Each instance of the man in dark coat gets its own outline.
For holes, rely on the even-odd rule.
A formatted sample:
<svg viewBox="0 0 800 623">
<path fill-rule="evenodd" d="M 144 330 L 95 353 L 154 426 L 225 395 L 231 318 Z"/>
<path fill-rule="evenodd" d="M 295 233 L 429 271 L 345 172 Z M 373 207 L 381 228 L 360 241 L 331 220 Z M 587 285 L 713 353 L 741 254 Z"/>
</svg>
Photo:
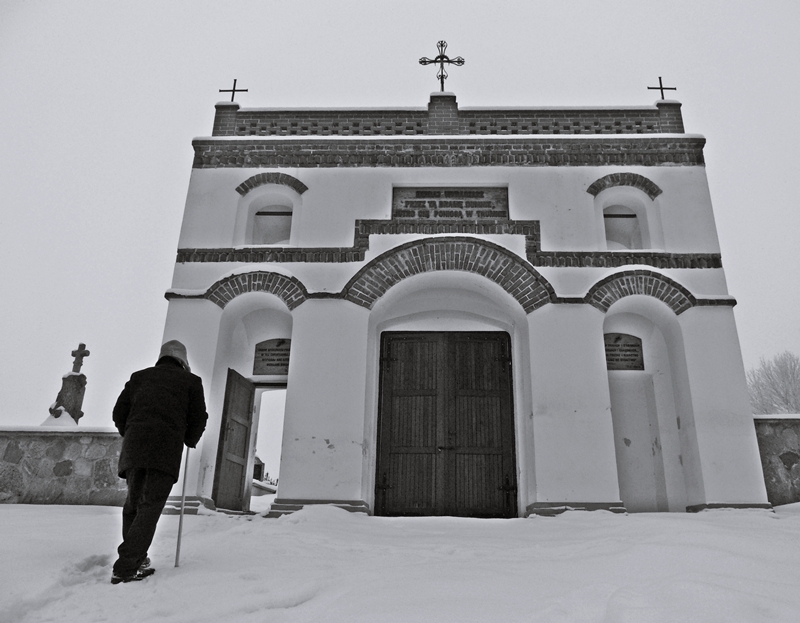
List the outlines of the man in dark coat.
<svg viewBox="0 0 800 623">
<path fill-rule="evenodd" d="M 123 507 L 123 541 L 118 550 L 118 558 L 113 567 L 112 584 L 140 580 L 155 572 L 149 566 L 148 549 L 152 541 L 157 523 L 172 488 L 179 478 L 183 445 L 194 448 L 204 432 L 207 416 L 201 379 L 190 372 L 186 350 L 181 342 L 173 340 L 163 344 L 156 366 L 134 372 L 118 399 L 113 411 L 113 420 L 123 439 L 118 470 L 119 476 L 126 479 L 128 487 L 127 498 Z"/>
</svg>

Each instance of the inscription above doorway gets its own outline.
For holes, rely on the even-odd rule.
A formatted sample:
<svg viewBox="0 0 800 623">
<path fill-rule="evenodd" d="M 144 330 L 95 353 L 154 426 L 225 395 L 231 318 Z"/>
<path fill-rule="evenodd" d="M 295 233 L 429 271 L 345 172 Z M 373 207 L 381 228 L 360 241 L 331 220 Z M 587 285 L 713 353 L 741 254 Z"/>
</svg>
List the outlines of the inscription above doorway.
<svg viewBox="0 0 800 623">
<path fill-rule="evenodd" d="M 479 517 L 515 517 L 517 513 L 515 445 L 511 379 L 510 340 L 508 334 L 501 332 L 384 332 L 381 341 L 381 381 L 379 414 L 375 512 L 380 516 L 443 515 Z"/>
</svg>

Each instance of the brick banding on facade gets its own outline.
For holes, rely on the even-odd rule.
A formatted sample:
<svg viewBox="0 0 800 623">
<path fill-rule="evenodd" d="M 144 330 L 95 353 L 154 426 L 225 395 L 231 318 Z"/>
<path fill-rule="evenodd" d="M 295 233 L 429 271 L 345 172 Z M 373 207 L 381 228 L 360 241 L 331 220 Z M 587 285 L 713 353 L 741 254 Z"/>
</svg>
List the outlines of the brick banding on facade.
<svg viewBox="0 0 800 623">
<path fill-rule="evenodd" d="M 288 277 L 279 273 L 264 271 L 255 271 L 226 277 L 216 282 L 209 288 L 203 297 L 223 308 L 235 297 L 246 292 L 265 292 L 273 294 L 282 299 L 291 311 L 308 298 L 308 293 L 304 285 L 294 277 Z"/>
<path fill-rule="evenodd" d="M 644 270 L 635 270 L 613 274 L 601 280 L 592 287 L 584 298 L 584 302 L 590 304 L 605 313 L 613 303 L 627 296 L 638 295 L 652 296 L 663 302 L 678 315 L 698 304 L 697 299 L 684 287 L 668 277 L 652 271 Z"/>
<path fill-rule="evenodd" d="M 527 314 L 556 299 L 554 290 L 547 280 L 520 258 L 500 246 L 477 238 L 448 237 L 413 241 L 395 248 L 374 259 L 357 273 L 344 288 L 343 293 L 346 299 L 368 309 L 393 286 L 409 276 L 433 271 L 452 270 L 464 271 L 481 275 L 495 282 L 518 301 Z"/>
<path fill-rule="evenodd" d="M 617 186 L 631 186 L 641 190 L 647 194 L 651 200 L 654 199 L 663 192 L 654 182 L 643 176 L 628 171 L 623 173 L 616 173 L 607 175 L 597 180 L 587 188 L 587 193 L 596 196 L 605 189 Z"/>
<path fill-rule="evenodd" d="M 259 173 L 249 178 L 237 187 L 236 191 L 243 196 L 256 187 L 267 184 L 278 184 L 290 187 L 299 194 L 303 194 L 309 188 L 295 177 L 282 173 L 272 172 L 270 173 Z"/>
<path fill-rule="evenodd" d="M 702 137 L 680 136 L 639 138 L 635 137 L 578 137 L 567 139 L 540 137 L 502 137 L 492 138 L 455 136 L 418 139 L 398 138 L 383 140 L 360 138 L 350 139 L 316 139 L 312 137 L 307 140 L 257 139 L 228 140 L 194 139 L 194 168 L 245 168 L 268 167 L 319 168 L 346 167 L 393 167 L 548 166 L 657 166 L 670 165 L 693 166 L 704 164 L 703 149 L 706 140 Z"/>
<path fill-rule="evenodd" d="M 597 267 L 610 268 L 628 265 L 646 265 L 663 269 L 689 268 L 693 269 L 718 268 L 722 267 L 721 255 L 712 253 L 673 253 L 638 251 L 590 252 L 548 252 L 536 250 L 532 250 L 527 253 L 527 258 L 533 266 L 542 267 Z"/>
</svg>

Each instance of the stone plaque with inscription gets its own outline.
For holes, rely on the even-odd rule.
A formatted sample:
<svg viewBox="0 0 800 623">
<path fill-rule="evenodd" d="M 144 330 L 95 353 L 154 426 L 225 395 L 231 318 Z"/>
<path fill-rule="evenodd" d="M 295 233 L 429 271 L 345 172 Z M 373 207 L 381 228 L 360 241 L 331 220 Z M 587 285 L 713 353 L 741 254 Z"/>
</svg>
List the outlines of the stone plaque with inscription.
<svg viewBox="0 0 800 623">
<path fill-rule="evenodd" d="M 508 189 L 504 187 L 427 187 L 423 188 L 395 187 L 393 191 L 392 210 L 392 219 L 405 219 L 439 221 L 444 220 L 469 220 L 474 221 L 504 219 L 509 219 L 508 202 Z"/>
<path fill-rule="evenodd" d="M 619 333 L 608 333 L 604 335 L 607 366 L 607 370 L 645 370 L 644 365 L 642 345 L 642 340 L 635 336 Z"/>
<path fill-rule="evenodd" d="M 273 339 L 261 342 L 256 345 L 255 350 L 253 372 L 254 375 L 287 375 L 289 362 L 291 339 Z"/>
</svg>

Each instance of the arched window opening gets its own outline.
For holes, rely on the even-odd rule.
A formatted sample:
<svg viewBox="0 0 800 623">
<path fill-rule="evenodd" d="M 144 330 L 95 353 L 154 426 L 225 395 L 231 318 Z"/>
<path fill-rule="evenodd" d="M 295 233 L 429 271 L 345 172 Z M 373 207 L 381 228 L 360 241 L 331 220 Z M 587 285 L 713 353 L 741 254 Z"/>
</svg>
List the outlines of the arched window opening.
<svg viewBox="0 0 800 623">
<path fill-rule="evenodd" d="M 613 205 L 603 210 L 603 217 L 606 242 L 608 250 L 620 250 L 639 249 L 643 248 L 641 228 L 637 214 L 630 208 L 620 205 Z"/>
<path fill-rule="evenodd" d="M 289 244 L 291 229 L 292 216 L 293 212 L 291 206 L 283 205 L 270 205 L 254 213 L 251 244 Z"/>
</svg>

